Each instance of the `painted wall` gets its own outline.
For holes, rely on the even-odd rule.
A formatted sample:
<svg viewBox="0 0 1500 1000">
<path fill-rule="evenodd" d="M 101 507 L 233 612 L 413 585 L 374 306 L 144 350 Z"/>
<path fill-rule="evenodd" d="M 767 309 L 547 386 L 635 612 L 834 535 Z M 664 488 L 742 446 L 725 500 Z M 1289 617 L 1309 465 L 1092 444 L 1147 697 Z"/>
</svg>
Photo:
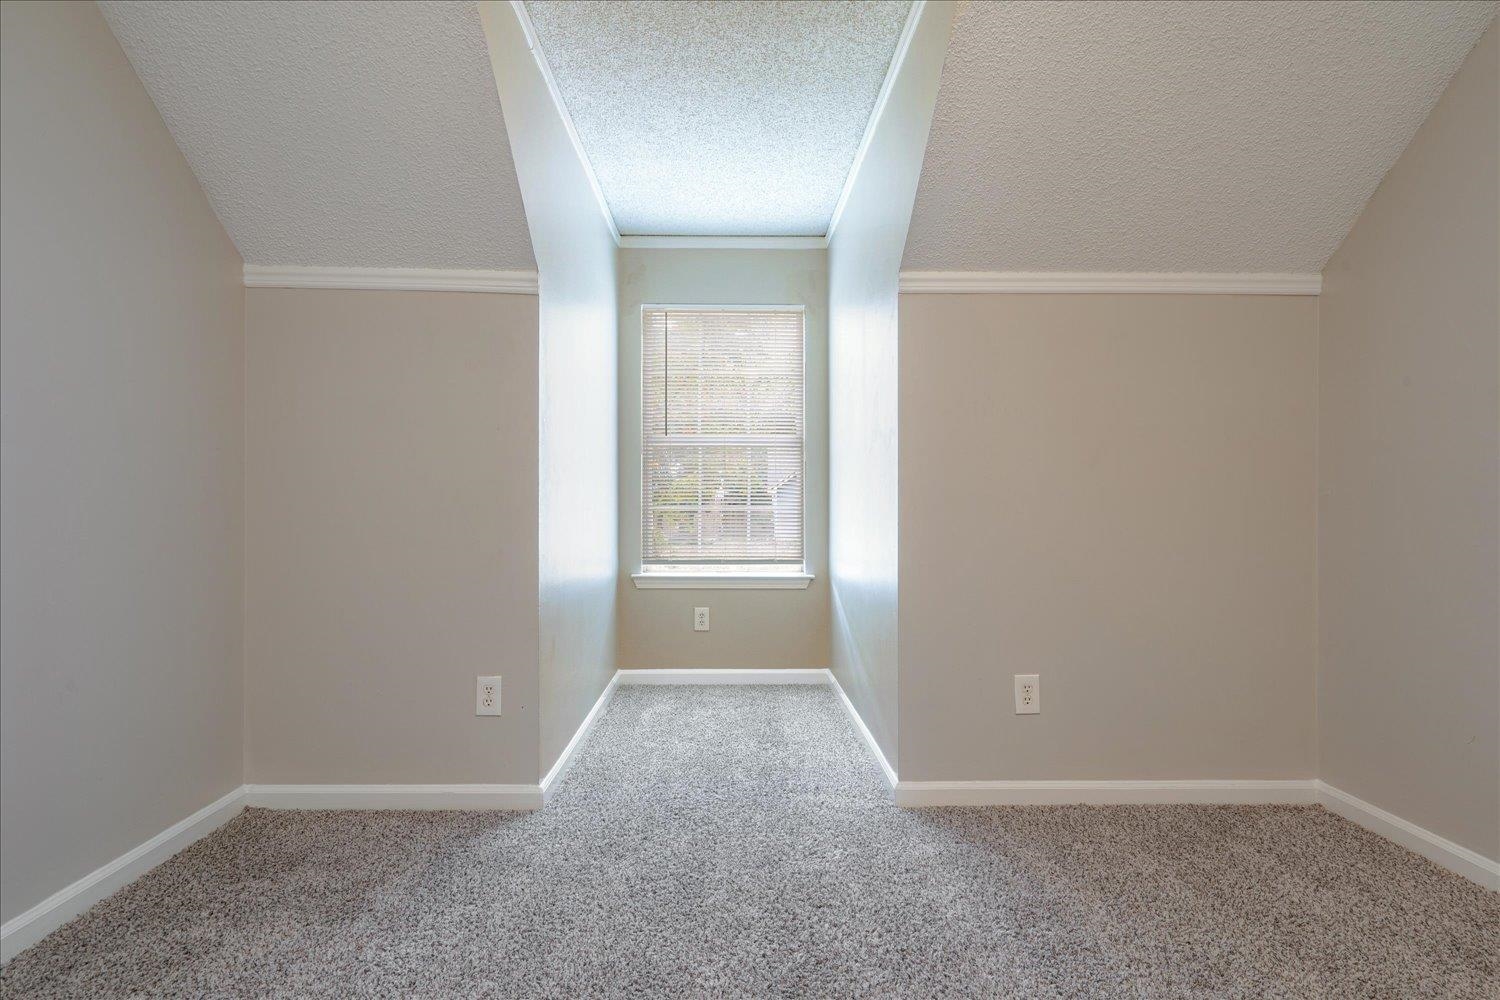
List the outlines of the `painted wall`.
<svg viewBox="0 0 1500 1000">
<path fill-rule="evenodd" d="M 529 295 L 343 290 L 249 289 L 246 294 L 246 637 L 248 781 L 259 783 L 532 783 L 538 775 L 536 565 L 537 301 Z M 475 677 L 502 674 L 502 718 L 474 716 Z"/>
<path fill-rule="evenodd" d="M 241 660 L 243 294 L 238 255 L 94 4 L 0 4 L 0 219 L 0 252 L 5 268 L 0 307 L 0 706 L 0 919 L 7 920 L 226 794 L 241 783 L 243 706 Z"/>
<path fill-rule="evenodd" d="M 867 151 L 834 229 L 828 251 L 829 283 L 830 540 L 829 547 L 832 610 L 831 669 L 889 760 L 898 770 L 897 695 L 898 507 L 897 306 L 900 263 L 954 12 L 953 3 L 931 0 L 924 9 L 871 136 Z"/>
<path fill-rule="evenodd" d="M 1310 297 L 1122 295 L 908 295 L 901 296 L 900 774 L 903 780 L 1305 778 L 1314 775 L 1316 299 Z M 1014 715 L 1013 674 L 1040 673 L 1042 714 Z"/>
<path fill-rule="evenodd" d="M 616 242 L 511 4 L 490 2 L 479 5 L 540 275 L 538 467 L 538 568 L 540 723 L 540 776 L 553 767 L 615 670 L 616 622 L 618 443 L 617 403 Z"/>
<path fill-rule="evenodd" d="M 1500 857 L 1500 457 L 1500 136 L 1500 33 L 1491 25 L 1326 268 L 1320 310 L 1320 775 L 1328 783 L 1493 859 Z"/>
<path fill-rule="evenodd" d="M 829 664 L 829 591 L 827 575 L 827 254 L 821 250 L 695 250 L 627 249 L 620 251 L 619 290 L 619 483 L 620 619 L 618 661 L 620 668 L 823 668 Z M 806 306 L 805 536 L 806 566 L 815 578 L 806 590 L 636 590 L 629 575 L 641 567 L 641 311 L 644 304 L 789 304 Z M 693 607 L 711 607 L 711 631 L 692 631 Z"/>
</svg>

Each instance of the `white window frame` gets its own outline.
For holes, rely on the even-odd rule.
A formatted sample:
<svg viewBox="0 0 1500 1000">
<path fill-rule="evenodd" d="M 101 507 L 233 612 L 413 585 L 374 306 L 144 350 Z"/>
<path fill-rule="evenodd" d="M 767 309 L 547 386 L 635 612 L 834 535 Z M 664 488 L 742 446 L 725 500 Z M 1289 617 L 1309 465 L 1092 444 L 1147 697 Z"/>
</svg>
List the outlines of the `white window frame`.
<svg viewBox="0 0 1500 1000">
<path fill-rule="evenodd" d="M 753 311 L 796 312 L 802 315 L 802 455 L 801 520 L 803 562 L 800 567 L 779 564 L 647 566 L 644 562 L 644 534 L 640 539 L 635 557 L 638 571 L 630 574 L 636 589 L 806 589 L 815 577 L 806 571 L 807 519 L 807 339 L 806 308 L 804 304 L 643 303 L 638 313 L 636 343 L 637 359 L 644 356 L 645 315 L 648 311 L 675 310 L 702 312 L 736 312 Z M 639 432 L 635 444 L 640 479 L 637 500 L 641 507 L 637 521 L 643 520 L 645 499 L 645 374 L 643 366 L 638 365 L 637 410 Z"/>
</svg>

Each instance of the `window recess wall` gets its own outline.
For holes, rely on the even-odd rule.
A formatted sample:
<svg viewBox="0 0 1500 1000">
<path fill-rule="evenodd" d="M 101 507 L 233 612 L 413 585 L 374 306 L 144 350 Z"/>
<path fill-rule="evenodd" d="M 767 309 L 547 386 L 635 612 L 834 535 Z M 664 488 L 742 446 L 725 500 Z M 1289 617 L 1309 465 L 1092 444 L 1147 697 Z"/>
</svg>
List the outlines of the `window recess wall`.
<svg viewBox="0 0 1500 1000">
<path fill-rule="evenodd" d="M 826 253 L 822 250 L 623 249 L 619 265 L 620 573 L 618 664 L 623 668 L 808 668 L 828 664 L 827 541 L 827 454 Z M 762 385 L 752 412 L 722 406 L 745 398 L 742 383 L 713 403 L 686 379 L 741 379 L 749 362 Z M 735 328 L 748 331 L 757 351 L 734 360 L 732 374 L 697 367 L 699 349 L 712 356 Z M 657 482 L 688 493 L 688 509 L 668 510 L 666 493 L 656 514 L 648 510 L 646 464 L 654 460 L 663 466 Z M 647 524 L 673 518 L 691 526 L 691 545 L 682 537 L 647 538 Z M 802 371 L 801 405 L 787 405 L 788 374 Z M 694 632 L 693 608 L 711 607 L 711 631 Z M 705 462 L 669 461 L 677 454 L 702 448 Z M 801 319 L 801 357 L 795 352 L 797 320 Z M 799 412 L 801 481 L 796 482 Z M 694 484 L 706 470 L 714 488 Z M 700 525 L 711 544 L 696 547 Z M 659 324 L 654 342 L 647 321 Z"/>
</svg>

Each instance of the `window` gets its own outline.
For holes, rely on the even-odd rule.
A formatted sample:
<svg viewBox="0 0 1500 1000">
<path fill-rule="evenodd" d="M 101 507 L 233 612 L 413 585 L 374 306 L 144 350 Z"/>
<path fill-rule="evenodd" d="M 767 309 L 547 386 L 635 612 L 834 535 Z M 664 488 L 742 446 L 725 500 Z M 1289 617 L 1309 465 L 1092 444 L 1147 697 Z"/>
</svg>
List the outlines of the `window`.
<svg viewBox="0 0 1500 1000">
<path fill-rule="evenodd" d="M 642 372 L 642 575 L 753 574 L 800 573 L 803 568 L 804 418 L 804 316 L 799 307 L 725 308 L 646 307 L 643 311 Z"/>
</svg>

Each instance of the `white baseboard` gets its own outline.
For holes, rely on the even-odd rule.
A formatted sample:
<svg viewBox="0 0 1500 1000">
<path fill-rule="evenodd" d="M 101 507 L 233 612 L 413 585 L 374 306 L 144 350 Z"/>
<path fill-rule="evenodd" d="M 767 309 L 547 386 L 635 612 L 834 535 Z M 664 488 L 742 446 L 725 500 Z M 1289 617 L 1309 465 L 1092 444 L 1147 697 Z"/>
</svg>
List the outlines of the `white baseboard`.
<svg viewBox="0 0 1500 1000">
<path fill-rule="evenodd" d="M 894 790 L 899 785 L 897 773 L 885 756 L 882 750 L 833 673 L 830 669 L 827 673 L 827 681 L 833 688 L 848 715 L 881 768 L 889 786 Z"/>
<path fill-rule="evenodd" d="M 7 963 L 18 953 L 193 843 L 222 826 L 241 812 L 245 804 L 244 787 L 239 787 L 122 855 L 104 865 L 0 926 L 0 963 Z"/>
<path fill-rule="evenodd" d="M 0 926 L 0 963 L 8 963 L 16 954 L 239 814 L 245 806 L 288 809 L 540 809 L 620 684 L 825 684 L 832 687 L 892 786 L 895 805 L 906 807 L 1061 804 L 1279 803 L 1310 804 L 1314 802 L 1491 890 L 1500 890 L 1500 863 L 1319 780 L 901 781 L 830 670 L 703 670 L 617 671 L 554 766 L 539 785 L 243 785 Z"/>
<path fill-rule="evenodd" d="M 1500 864 L 1316 779 L 1071 780 L 902 781 L 832 672 L 826 669 L 772 670 L 709 669 L 618 670 L 618 684 L 826 684 L 831 686 L 892 787 L 894 804 L 901 807 L 1079 804 L 1321 804 L 1356 823 L 1490 889 L 1500 889 Z M 563 756 L 568 758 L 603 704 L 603 697 Z"/>
<path fill-rule="evenodd" d="M 618 683 L 626 685 L 754 685 L 771 684 L 825 685 L 832 687 L 850 718 L 878 763 L 889 785 L 895 788 L 898 777 L 868 728 L 830 670 L 826 668 L 758 669 L 700 668 L 696 669 L 649 669 L 617 671 Z"/>
<path fill-rule="evenodd" d="M 543 805 L 541 785 L 510 784 L 352 784 L 332 785 L 286 784 L 280 785 L 252 784 L 245 786 L 245 805 L 276 809 L 398 809 L 421 810 L 451 809 L 468 810 L 536 810 Z"/>
<path fill-rule="evenodd" d="M 702 668 L 698 669 L 622 669 L 617 672 L 620 684 L 629 685 L 743 685 L 788 684 L 822 685 L 830 682 L 827 668 L 752 669 Z"/>
<path fill-rule="evenodd" d="M 620 673 L 617 669 L 612 676 L 597 700 L 557 760 L 541 781 L 541 787 L 544 805 L 552 797 L 560 780 L 570 765 L 577 750 L 607 706 L 620 682 Z"/>
<path fill-rule="evenodd" d="M 1316 782 L 1318 802 L 1333 812 L 1491 890 L 1500 890 L 1500 863 L 1462 846 L 1320 780 Z"/>
<path fill-rule="evenodd" d="M 891 785 L 895 805 L 904 807 L 973 806 L 1035 804 L 1142 804 L 1165 803 L 1254 804 L 1312 804 L 1317 800 L 1316 783 L 1310 779 L 1283 780 L 1233 779 L 1218 780 L 972 781 L 902 781 L 832 672 L 827 670 L 827 679 Z"/>
<path fill-rule="evenodd" d="M 899 781 L 895 788 L 895 803 L 905 807 L 1080 804 L 1312 804 L 1317 800 L 1314 780 L 1209 779 L 1205 780 L 1083 780 Z"/>
</svg>

